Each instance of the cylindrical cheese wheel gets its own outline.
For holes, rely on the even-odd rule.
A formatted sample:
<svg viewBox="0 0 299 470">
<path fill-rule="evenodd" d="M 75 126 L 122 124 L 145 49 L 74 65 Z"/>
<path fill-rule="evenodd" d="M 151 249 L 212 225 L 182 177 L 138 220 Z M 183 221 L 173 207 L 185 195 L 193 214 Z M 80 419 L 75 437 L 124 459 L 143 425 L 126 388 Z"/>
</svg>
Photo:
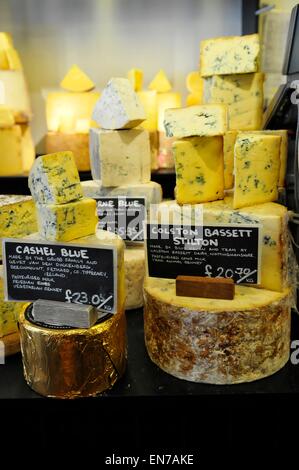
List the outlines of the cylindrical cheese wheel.
<svg viewBox="0 0 299 470">
<path fill-rule="evenodd" d="M 223 300 L 183 297 L 175 296 L 175 280 L 152 278 L 147 278 L 144 286 L 145 296 L 144 321 L 146 346 L 151 360 L 166 372 L 179 378 L 191 381 L 215 384 L 230 384 L 253 381 L 271 375 L 283 367 L 288 360 L 290 348 L 290 297 L 288 289 L 282 293 L 242 286 L 236 286 L 235 300 Z"/>
<path fill-rule="evenodd" d="M 88 329 L 54 329 L 44 328 L 33 324 L 22 314 L 19 321 L 24 373 L 27 384 L 36 392 L 47 397 L 72 398 L 94 396 L 112 387 L 125 371 L 126 359 L 126 323 L 124 311 L 111 316 L 106 320 Z"/>
<path fill-rule="evenodd" d="M 143 307 L 143 286 L 145 271 L 145 250 L 143 246 L 138 247 L 127 247 L 124 252 L 125 268 L 125 289 L 126 293 L 125 310 L 133 309 Z"/>
</svg>

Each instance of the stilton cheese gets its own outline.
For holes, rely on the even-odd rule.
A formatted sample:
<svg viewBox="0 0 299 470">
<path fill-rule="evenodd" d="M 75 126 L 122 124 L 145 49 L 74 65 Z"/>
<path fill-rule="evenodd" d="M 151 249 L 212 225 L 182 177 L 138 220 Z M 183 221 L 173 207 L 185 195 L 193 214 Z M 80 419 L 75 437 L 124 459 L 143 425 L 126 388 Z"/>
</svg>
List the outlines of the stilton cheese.
<svg viewBox="0 0 299 470">
<path fill-rule="evenodd" d="M 125 287 L 126 295 L 125 310 L 133 309 L 143 307 L 143 284 L 145 272 L 145 251 L 144 247 L 126 247 L 124 254 L 125 278 Z"/>
<path fill-rule="evenodd" d="M 213 105 L 201 105 L 178 109 L 166 109 L 164 116 L 164 125 L 167 137 L 171 137 L 182 138 L 192 136 L 216 136 L 223 135 L 227 129 L 227 108 L 223 105 Z"/>
</svg>

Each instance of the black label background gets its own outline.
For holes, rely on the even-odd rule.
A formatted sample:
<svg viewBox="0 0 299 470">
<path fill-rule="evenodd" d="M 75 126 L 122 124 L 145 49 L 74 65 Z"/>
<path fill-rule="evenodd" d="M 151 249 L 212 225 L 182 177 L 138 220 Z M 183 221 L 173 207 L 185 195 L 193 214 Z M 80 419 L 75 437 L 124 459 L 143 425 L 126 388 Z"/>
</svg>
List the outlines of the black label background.
<svg viewBox="0 0 299 470">
<path fill-rule="evenodd" d="M 252 230 L 252 238 L 247 238 L 209 237 L 213 239 L 218 238 L 220 246 L 224 249 L 235 248 L 239 254 L 243 248 L 247 253 L 252 254 L 252 257 L 236 257 L 223 253 L 217 257 L 213 251 L 209 251 L 215 247 L 203 247 L 203 250 L 184 250 L 183 245 L 177 246 L 174 244 L 173 235 L 169 235 L 169 239 L 162 239 L 160 234 L 156 240 L 151 237 L 151 229 L 158 226 L 154 224 L 147 224 L 147 244 L 148 272 L 149 276 L 174 279 L 179 275 L 196 276 L 207 276 L 205 266 L 210 265 L 213 269 L 209 269 L 211 277 L 232 277 L 224 275 L 227 269 L 232 269 L 234 273 L 233 278 L 236 283 L 244 276 L 237 274 L 236 269 L 250 269 L 251 272 L 259 269 L 259 227 L 252 225 L 241 225 L 241 224 L 222 226 L 218 226 L 205 225 L 203 229 L 237 229 Z M 243 283 L 258 284 L 258 271 L 245 279 Z M 164 253 L 159 253 L 159 262 L 153 252 L 160 248 Z M 186 256 L 190 260 L 183 260 Z M 207 238 L 203 234 L 203 240 Z M 176 259 L 170 259 L 171 256 Z M 173 228 L 170 224 L 169 228 Z"/>
<path fill-rule="evenodd" d="M 107 230 L 107 224 L 103 224 L 102 218 L 104 217 L 108 218 L 109 224 L 112 230 L 109 230 L 119 235 L 126 241 L 144 242 L 143 223 L 145 219 L 146 211 L 146 202 L 144 197 L 125 197 L 120 196 L 112 197 L 107 196 L 107 197 L 96 198 L 97 202 L 97 213 L 99 217 L 99 228 Z M 138 224 L 136 233 L 141 232 L 141 236 L 135 239 L 133 234 L 128 233 L 128 226 L 141 212 L 142 218 L 140 224 Z M 128 203 L 135 201 L 139 203 L 140 207 L 133 207 L 127 208 L 123 207 L 119 207 L 119 200 L 124 200 Z M 120 213 L 124 214 L 126 212 L 126 225 L 121 225 L 121 220 L 117 216 Z M 113 207 L 101 207 L 100 204 L 102 202 L 106 203 L 110 201 L 113 203 Z M 116 213 L 116 217 L 114 219 L 114 210 Z M 129 215 L 128 211 L 133 213 Z M 109 216 L 111 213 L 111 219 Z"/>
<path fill-rule="evenodd" d="M 66 290 L 70 289 L 73 293 L 78 292 L 86 292 L 88 299 L 87 301 L 82 301 L 82 296 L 78 303 L 92 304 L 91 299 L 93 295 L 100 295 L 103 300 L 111 296 L 113 297 L 100 309 L 109 312 L 114 312 L 116 308 L 116 298 L 114 274 L 114 250 L 106 248 L 102 249 L 85 246 L 44 243 L 30 243 L 18 240 L 14 241 L 5 241 L 3 248 L 4 258 L 5 261 L 4 266 L 6 282 L 6 292 L 9 300 L 31 301 L 39 299 L 62 301 L 66 301 L 65 294 Z M 60 288 L 60 292 L 45 290 L 45 286 L 38 286 L 36 282 L 51 278 L 50 268 L 58 263 L 63 270 L 62 264 L 69 264 L 65 260 L 62 262 L 55 261 L 51 262 L 51 257 L 44 255 L 19 255 L 27 262 L 17 270 L 11 269 L 13 265 L 10 256 L 16 254 L 16 248 L 18 245 L 25 246 L 47 247 L 55 252 L 55 256 L 61 258 L 60 252 L 61 248 L 86 250 L 90 260 L 84 260 L 85 267 L 88 261 L 96 261 L 97 265 L 91 264 L 90 267 L 94 272 L 102 272 L 107 273 L 105 277 L 91 275 L 82 273 L 83 267 L 71 268 L 69 273 L 63 273 L 65 277 L 54 277 L 54 282 L 49 283 L 51 288 Z M 21 288 L 21 280 L 13 280 L 13 275 L 35 276 L 37 279 L 29 281 L 33 283 L 33 287 L 40 287 L 39 290 L 34 289 L 28 284 L 29 280 L 25 284 L 25 288 Z M 78 270 L 80 273 L 73 273 L 74 269 Z M 30 270 L 26 269 L 26 266 L 31 266 Z M 49 263 L 52 266 L 46 266 L 45 263 Z M 73 298 L 72 302 L 76 303 Z M 36 265 L 32 264 L 36 261 Z M 77 264 L 75 260 L 73 264 Z M 45 275 L 49 272 L 49 276 Z"/>
</svg>

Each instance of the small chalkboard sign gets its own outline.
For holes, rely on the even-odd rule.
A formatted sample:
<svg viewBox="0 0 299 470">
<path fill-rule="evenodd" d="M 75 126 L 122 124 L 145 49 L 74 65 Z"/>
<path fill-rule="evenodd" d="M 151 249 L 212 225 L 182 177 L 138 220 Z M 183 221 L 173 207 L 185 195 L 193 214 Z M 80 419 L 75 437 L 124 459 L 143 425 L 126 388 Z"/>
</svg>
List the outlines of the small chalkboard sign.
<svg viewBox="0 0 299 470">
<path fill-rule="evenodd" d="M 135 242 L 144 243 L 144 223 L 146 215 L 146 202 L 144 197 L 136 197 L 138 198 L 118 196 L 119 197 L 105 197 L 97 198 L 97 213 L 99 217 L 99 228 L 102 229 L 111 231 L 119 235 L 124 241 L 131 242 Z"/>
<path fill-rule="evenodd" d="M 175 279 L 178 275 L 193 276 L 200 276 L 232 278 L 236 284 L 244 283 L 249 284 L 260 284 L 261 229 L 258 224 L 243 225 L 206 225 L 202 227 L 171 225 L 147 224 L 147 244 L 148 272 L 149 276 Z"/>
<path fill-rule="evenodd" d="M 116 313 L 117 307 L 117 288 L 116 251 L 114 247 L 101 248 L 89 245 L 77 245 L 70 242 L 66 245 L 47 242 L 30 242 L 20 239 L 3 239 L 4 288 L 6 300 L 19 301 L 33 301 L 39 299 L 86 304 L 92 305 L 105 312 Z"/>
</svg>

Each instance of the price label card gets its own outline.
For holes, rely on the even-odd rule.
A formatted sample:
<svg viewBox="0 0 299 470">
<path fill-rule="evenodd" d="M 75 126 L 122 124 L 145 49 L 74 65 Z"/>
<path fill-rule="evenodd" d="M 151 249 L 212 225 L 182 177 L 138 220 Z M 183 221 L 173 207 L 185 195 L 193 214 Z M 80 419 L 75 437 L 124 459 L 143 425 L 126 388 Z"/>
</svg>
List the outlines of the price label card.
<svg viewBox="0 0 299 470">
<path fill-rule="evenodd" d="M 124 241 L 131 242 L 144 242 L 144 229 L 143 225 L 146 217 L 145 197 L 132 198 L 132 197 L 120 197 L 107 197 L 97 198 L 97 213 L 99 217 L 99 228 L 102 229 L 111 231 L 119 235 Z"/>
<path fill-rule="evenodd" d="M 209 225 L 198 227 L 189 227 L 174 225 L 147 224 L 147 242 L 148 276 L 174 279 L 179 275 L 218 277 L 233 278 L 235 283 L 260 284 L 261 229 L 259 225 Z"/>
<path fill-rule="evenodd" d="M 116 313 L 117 307 L 117 290 L 116 251 L 114 247 L 101 248 L 97 247 L 72 244 L 65 245 L 48 242 L 30 242 L 19 239 L 5 239 L 3 244 L 4 286 L 6 300 L 19 301 L 32 301 L 40 299 L 86 304 L 92 305 L 105 312 Z"/>
</svg>

